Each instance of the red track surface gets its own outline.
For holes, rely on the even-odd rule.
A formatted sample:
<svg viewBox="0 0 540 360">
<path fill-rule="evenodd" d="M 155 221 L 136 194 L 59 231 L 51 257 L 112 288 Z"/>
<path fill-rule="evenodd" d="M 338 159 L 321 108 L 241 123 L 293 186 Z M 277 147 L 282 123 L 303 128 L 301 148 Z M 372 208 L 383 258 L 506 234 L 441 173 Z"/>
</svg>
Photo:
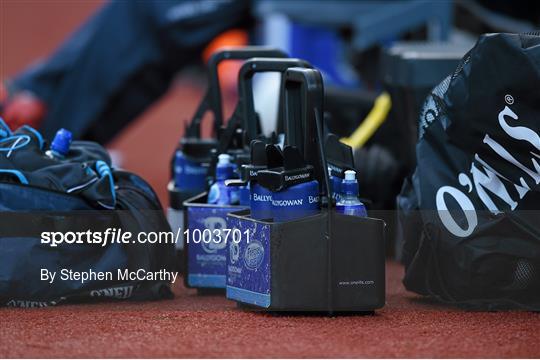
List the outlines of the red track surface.
<svg viewBox="0 0 540 360">
<path fill-rule="evenodd" d="M 540 357 L 540 314 L 524 312 L 479 313 L 463 311 L 428 302 L 404 290 L 401 284 L 403 268 L 394 263 L 388 263 L 387 306 L 373 316 L 350 316 L 336 317 L 272 315 L 242 311 L 221 296 L 197 296 L 194 291 L 177 286 L 175 300 L 142 303 L 118 302 L 87 305 L 69 305 L 43 309 L 14 309 L 0 308 L 0 357 L 515 357 Z M 0 0 L 0 77 L 14 74 L 36 57 L 47 54 L 81 21 L 99 5 L 100 1 L 71 2 L 61 1 L 18 1 Z M 191 116 L 201 95 L 201 87 L 188 81 L 183 82 L 132 125 L 109 146 L 121 152 L 125 167 L 140 174 L 151 182 L 166 205 L 166 184 L 168 176 L 168 162 L 183 127 L 182 122 Z"/>
<path fill-rule="evenodd" d="M 177 286 L 175 300 L 141 303 L 121 302 L 86 305 L 69 305 L 43 309 L 0 309 L 0 357 L 7 357 L 536 357 L 540 356 L 540 315 L 527 312 L 494 312 L 488 313 L 468 312 L 428 303 L 404 290 L 400 282 L 402 267 L 389 262 L 387 306 L 373 316 L 346 316 L 329 318 L 322 316 L 291 316 L 242 311 L 221 296 L 197 296 L 194 291 Z"/>
</svg>

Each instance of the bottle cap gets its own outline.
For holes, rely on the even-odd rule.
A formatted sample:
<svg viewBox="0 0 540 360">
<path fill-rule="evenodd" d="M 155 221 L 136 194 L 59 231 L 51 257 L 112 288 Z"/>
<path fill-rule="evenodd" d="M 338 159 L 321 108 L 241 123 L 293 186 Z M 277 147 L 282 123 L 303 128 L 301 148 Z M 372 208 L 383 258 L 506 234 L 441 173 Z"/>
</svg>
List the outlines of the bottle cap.
<svg viewBox="0 0 540 360">
<path fill-rule="evenodd" d="M 345 173 L 345 181 L 355 181 L 356 179 L 356 172 L 352 170 L 346 170 Z"/>
<path fill-rule="evenodd" d="M 218 157 L 218 165 L 221 165 L 230 164 L 231 160 L 231 156 L 228 154 L 220 154 Z"/>
<path fill-rule="evenodd" d="M 235 165 L 231 163 L 231 156 L 228 154 L 220 154 L 218 157 L 218 162 L 216 168 L 216 179 L 219 180 L 225 180 L 229 179 L 234 178 L 234 175 Z"/>
<path fill-rule="evenodd" d="M 62 129 L 58 130 L 51 144 L 50 149 L 62 155 L 66 155 L 69 151 L 70 146 L 72 141 L 72 133 L 64 128 L 60 128 Z"/>
</svg>

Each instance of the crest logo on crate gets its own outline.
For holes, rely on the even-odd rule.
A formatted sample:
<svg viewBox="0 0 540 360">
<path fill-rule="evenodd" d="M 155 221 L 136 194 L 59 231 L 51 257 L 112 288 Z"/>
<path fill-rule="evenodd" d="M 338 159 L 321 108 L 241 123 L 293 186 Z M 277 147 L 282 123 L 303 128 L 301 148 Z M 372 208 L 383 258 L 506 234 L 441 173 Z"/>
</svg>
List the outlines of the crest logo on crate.
<svg viewBox="0 0 540 360">
<path fill-rule="evenodd" d="M 202 247 L 206 253 L 215 253 L 220 250 L 225 249 L 226 245 L 226 241 L 223 240 L 227 237 L 223 230 L 227 228 L 227 223 L 225 219 L 220 217 L 207 217 L 204 221 L 204 227 L 210 231 L 203 231 Z"/>
<path fill-rule="evenodd" d="M 262 244 L 258 241 L 253 241 L 249 243 L 244 252 L 244 262 L 247 269 L 252 270 L 257 270 L 261 265 L 263 261 L 264 257 L 264 248 Z"/>
</svg>

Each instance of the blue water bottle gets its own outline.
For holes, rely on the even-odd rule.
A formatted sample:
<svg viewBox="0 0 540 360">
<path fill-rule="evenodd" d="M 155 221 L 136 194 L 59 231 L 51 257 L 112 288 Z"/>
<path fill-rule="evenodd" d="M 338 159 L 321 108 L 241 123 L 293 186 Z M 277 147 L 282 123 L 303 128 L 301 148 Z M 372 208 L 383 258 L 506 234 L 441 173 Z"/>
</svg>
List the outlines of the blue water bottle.
<svg viewBox="0 0 540 360">
<path fill-rule="evenodd" d="M 230 205 L 236 205 L 249 206 L 249 199 L 250 193 L 249 184 L 244 182 L 241 180 L 242 176 L 242 168 L 245 164 L 249 164 L 250 158 L 248 154 L 242 149 L 233 150 L 233 154 L 232 159 L 234 157 L 233 169 L 234 173 L 233 179 L 238 183 L 238 186 L 230 186 L 228 180 L 227 185 L 229 187 L 229 191 L 231 199 Z"/>
<path fill-rule="evenodd" d="M 341 194 L 340 198 L 337 202 L 336 207 L 336 212 L 341 213 L 347 215 L 362 217 L 367 217 L 367 212 L 364 204 L 360 201 L 358 197 L 359 191 L 358 183 L 356 179 L 356 172 L 352 170 L 346 170 L 345 173 L 345 177 L 341 184 Z"/>
<path fill-rule="evenodd" d="M 216 145 L 215 141 L 202 139 L 190 138 L 185 138 L 181 140 L 180 147 L 175 151 L 173 166 L 173 174 L 174 186 L 179 192 L 192 194 L 191 196 L 206 190 L 208 171 L 208 164 L 211 158 L 211 151 Z"/>
<path fill-rule="evenodd" d="M 283 150 L 283 166 L 259 171 L 258 178 L 260 184 L 272 191 L 272 210 L 274 222 L 282 222 L 293 221 L 320 213 L 320 195 L 321 191 L 318 179 L 323 179 L 327 168 L 321 158 L 325 156 L 321 142 L 323 114 L 322 110 L 324 90 L 322 84 L 322 77 L 317 70 L 294 67 L 287 70 L 284 75 L 283 83 L 285 107 L 284 114 L 285 146 Z"/>
<path fill-rule="evenodd" d="M 233 193 L 233 197 L 237 197 L 237 202 L 233 203 L 233 205 L 239 205 L 249 207 L 250 203 L 250 190 L 249 183 L 244 180 L 243 172 L 244 166 L 250 164 L 250 157 L 248 153 L 244 150 L 235 152 L 235 175 L 237 186 L 230 186 L 231 181 L 228 181 L 227 184 L 229 188 Z"/>
<path fill-rule="evenodd" d="M 204 191 L 206 182 L 207 169 L 199 163 L 188 158 L 181 150 L 177 150 L 175 154 L 174 165 L 174 181 L 175 187 L 181 191 L 200 192 Z"/>
<path fill-rule="evenodd" d="M 254 140 L 251 144 L 251 165 L 247 168 L 251 192 L 250 199 L 251 217 L 258 220 L 269 219 L 273 218 L 272 191 L 267 188 L 260 185 L 258 181 L 258 172 L 269 168 L 278 167 L 283 165 L 283 155 L 279 147 L 271 144 L 267 145 L 260 141 Z"/>
<path fill-rule="evenodd" d="M 210 188 L 208 196 L 208 204 L 226 205 L 230 205 L 238 201 L 231 192 L 225 183 L 226 180 L 235 178 L 234 174 L 235 166 L 231 162 L 231 156 L 227 154 L 220 154 L 218 157 L 218 162 L 216 168 L 216 181 Z"/>
<path fill-rule="evenodd" d="M 315 179 L 307 182 L 285 188 L 284 190 L 272 193 L 273 219 L 277 222 L 293 221 L 305 217 L 314 215 L 320 212 L 319 193 L 319 183 Z"/>
<path fill-rule="evenodd" d="M 246 206 L 250 206 L 251 189 L 249 183 L 245 184 L 247 185 L 240 186 L 238 191 L 239 193 L 239 205 Z"/>
<path fill-rule="evenodd" d="M 341 184 L 344 177 L 344 171 L 354 169 L 354 160 L 353 151 L 351 147 L 341 142 L 338 136 L 330 133 L 326 135 L 325 142 L 325 151 L 328 167 L 328 172 L 330 183 L 330 189 L 335 202 L 339 202 L 341 191 Z"/>
<path fill-rule="evenodd" d="M 237 175 L 241 178 L 226 179 L 225 184 L 228 188 L 230 199 L 230 205 L 238 205 L 248 207 L 250 206 L 250 193 L 251 191 L 249 182 L 244 178 L 243 173 L 245 170 L 242 169 L 247 165 L 241 165 Z"/>
<path fill-rule="evenodd" d="M 319 213 L 320 209 L 319 190 L 319 182 L 315 180 L 314 167 L 304 162 L 303 158 L 298 149 L 294 146 L 285 146 L 283 153 L 283 167 L 273 168 L 259 171 L 258 176 L 258 181 L 262 186 L 271 191 L 272 201 L 272 217 L 275 222 L 279 222 L 292 221 Z"/>
<path fill-rule="evenodd" d="M 241 165 L 241 167 L 236 175 L 239 175 L 240 178 L 226 179 L 225 184 L 228 188 L 230 199 L 230 205 L 238 205 L 248 207 L 250 206 L 250 186 L 249 182 L 245 180 L 242 174 L 242 170 L 245 165 Z"/>
<path fill-rule="evenodd" d="M 262 186 L 256 182 L 250 183 L 250 201 L 251 217 L 256 220 L 271 219 L 273 215 L 272 214 L 272 192 Z"/>
<path fill-rule="evenodd" d="M 69 151 L 71 145 L 72 139 L 72 134 L 69 130 L 63 129 L 58 130 L 52 142 L 51 141 L 50 149 L 45 152 L 46 156 L 52 159 L 57 159 L 61 160 L 65 158 Z"/>
</svg>

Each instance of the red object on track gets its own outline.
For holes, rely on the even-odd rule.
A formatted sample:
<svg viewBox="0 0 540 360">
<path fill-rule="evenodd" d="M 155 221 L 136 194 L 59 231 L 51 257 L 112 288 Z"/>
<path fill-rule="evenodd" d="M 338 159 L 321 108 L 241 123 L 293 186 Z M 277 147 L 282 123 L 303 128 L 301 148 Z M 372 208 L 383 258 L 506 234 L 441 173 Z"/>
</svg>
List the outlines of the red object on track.
<svg viewBox="0 0 540 360">
<path fill-rule="evenodd" d="M 46 114 L 46 104 L 32 94 L 27 92 L 22 92 L 14 95 L 5 102 L 2 106 L 2 110 L 0 115 L 11 129 L 16 129 L 24 125 L 28 125 L 38 129 Z"/>
</svg>

